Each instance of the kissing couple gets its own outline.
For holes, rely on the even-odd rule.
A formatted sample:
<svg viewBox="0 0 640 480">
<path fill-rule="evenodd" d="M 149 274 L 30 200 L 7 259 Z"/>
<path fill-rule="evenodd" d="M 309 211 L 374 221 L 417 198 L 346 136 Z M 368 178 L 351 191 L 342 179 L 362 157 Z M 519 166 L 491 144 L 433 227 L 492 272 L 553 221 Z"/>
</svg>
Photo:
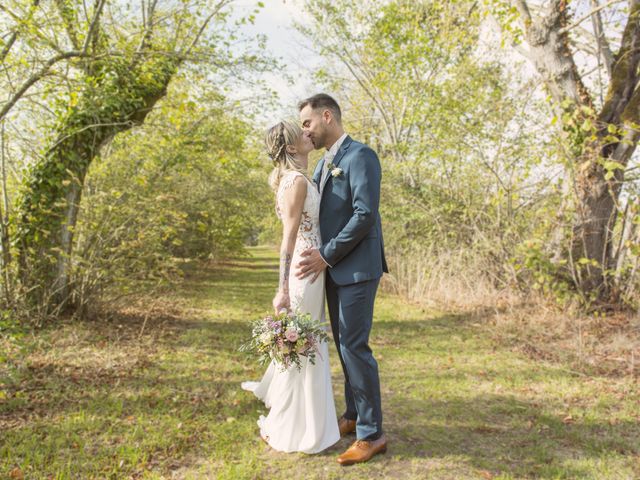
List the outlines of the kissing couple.
<svg viewBox="0 0 640 480">
<path fill-rule="evenodd" d="M 368 146 L 354 140 L 343 131 L 339 104 L 329 95 L 317 94 L 298 103 L 300 125 L 283 120 L 268 130 L 265 143 L 274 167 L 269 179 L 275 194 L 276 211 L 283 224 L 278 290 L 272 302 L 276 313 L 283 309 L 309 313 L 314 320 L 324 322 L 326 297 L 332 333 L 344 375 L 345 412 L 337 419 L 330 374 L 328 346 L 325 341 L 321 345 L 314 365 L 303 356 L 301 369 L 290 368 L 282 372 L 272 360 L 260 382 L 242 382 L 242 388 L 253 392 L 270 409 L 268 415 L 259 417 L 260 435 L 273 449 L 284 452 L 318 453 L 335 444 L 341 437 L 355 433 L 355 442 L 336 459 L 344 466 L 367 461 L 387 449 L 387 440 L 382 428 L 381 398 L 378 366 L 369 344 L 376 292 L 383 272 L 388 272 L 384 254 L 381 220 L 379 212 L 381 167 L 377 154 Z M 326 149 L 324 156 L 318 163 L 311 178 L 308 173 L 308 154 L 315 149 Z"/>
</svg>

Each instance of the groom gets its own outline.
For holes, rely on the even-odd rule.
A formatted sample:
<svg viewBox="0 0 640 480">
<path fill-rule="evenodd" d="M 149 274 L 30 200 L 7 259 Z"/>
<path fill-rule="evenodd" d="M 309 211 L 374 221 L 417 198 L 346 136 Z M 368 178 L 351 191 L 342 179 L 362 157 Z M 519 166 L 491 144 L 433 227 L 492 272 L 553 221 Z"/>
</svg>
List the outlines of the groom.
<svg viewBox="0 0 640 480">
<path fill-rule="evenodd" d="M 321 248 L 304 251 L 297 275 L 300 279 L 314 274 L 313 281 L 327 267 L 326 294 L 333 335 L 337 347 L 345 378 L 346 411 L 338 422 L 341 435 L 356 432 L 357 441 L 337 459 L 343 465 L 365 462 L 375 455 L 386 451 L 387 442 L 382 430 L 381 398 L 377 363 L 368 344 L 372 321 L 375 296 L 382 273 L 388 271 L 384 255 L 381 221 L 378 210 L 380 197 L 381 167 L 376 153 L 369 147 L 352 139 L 343 131 L 340 108 L 333 98 L 325 94 L 317 94 L 299 103 L 299 112 L 303 130 L 310 138 L 316 149 L 326 148 L 327 152 L 317 166 L 313 177 L 321 194 L 320 217 Z"/>
</svg>

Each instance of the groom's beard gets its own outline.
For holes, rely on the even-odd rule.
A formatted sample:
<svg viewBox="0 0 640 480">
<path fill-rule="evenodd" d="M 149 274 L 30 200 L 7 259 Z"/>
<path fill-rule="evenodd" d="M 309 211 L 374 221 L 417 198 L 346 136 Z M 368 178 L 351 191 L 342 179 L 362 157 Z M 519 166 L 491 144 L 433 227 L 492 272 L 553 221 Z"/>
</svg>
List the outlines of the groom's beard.
<svg viewBox="0 0 640 480">
<path fill-rule="evenodd" d="M 325 147 L 329 148 L 325 146 L 326 140 L 326 133 L 325 135 L 324 132 L 320 133 L 315 136 L 310 136 L 310 139 L 313 145 L 316 150 L 321 149 Z"/>
</svg>

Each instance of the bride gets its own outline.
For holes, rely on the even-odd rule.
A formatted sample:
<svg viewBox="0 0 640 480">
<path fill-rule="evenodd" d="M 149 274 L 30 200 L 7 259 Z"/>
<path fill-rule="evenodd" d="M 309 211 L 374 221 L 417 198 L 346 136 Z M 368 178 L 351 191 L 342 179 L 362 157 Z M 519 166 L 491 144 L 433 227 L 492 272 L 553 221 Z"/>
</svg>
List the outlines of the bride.
<svg viewBox="0 0 640 480">
<path fill-rule="evenodd" d="M 301 252 L 321 245 L 318 219 L 320 196 L 316 186 L 307 176 L 308 154 L 314 147 L 309 137 L 294 123 L 282 121 L 268 130 L 265 141 L 269 154 L 273 161 L 274 169 L 270 177 L 270 183 L 276 194 L 276 212 L 283 225 L 283 236 L 280 252 L 280 271 L 278 291 L 273 300 L 273 306 L 276 313 L 283 308 L 304 313 L 310 313 L 313 319 L 324 322 L 325 274 L 324 270 L 313 282 L 310 277 L 298 279 L 290 269 L 301 260 Z M 253 392 L 270 410 L 266 417 L 260 416 L 258 423 L 261 437 L 274 449 L 285 452 L 317 453 L 336 443 L 340 437 L 336 416 L 328 359 L 328 344 L 324 342 L 319 345 L 319 352 L 313 365 L 303 356 L 300 372 L 294 366 L 283 372 L 272 360 L 260 382 L 242 382 L 242 388 Z"/>
</svg>

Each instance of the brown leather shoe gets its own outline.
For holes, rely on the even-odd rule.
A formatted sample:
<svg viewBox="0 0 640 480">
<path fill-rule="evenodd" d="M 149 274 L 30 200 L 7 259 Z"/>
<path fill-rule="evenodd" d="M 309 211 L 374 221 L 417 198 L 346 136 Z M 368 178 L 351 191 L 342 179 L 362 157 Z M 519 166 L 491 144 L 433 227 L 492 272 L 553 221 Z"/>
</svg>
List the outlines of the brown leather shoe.
<svg viewBox="0 0 640 480">
<path fill-rule="evenodd" d="M 343 454 L 339 456 L 337 460 L 341 465 L 346 466 L 367 461 L 375 455 L 379 453 L 385 453 L 387 449 L 387 443 L 386 436 L 383 434 L 380 438 L 371 441 L 363 440 L 358 440 L 351 445 Z"/>
<path fill-rule="evenodd" d="M 350 420 L 343 417 L 345 416 L 341 416 L 338 421 L 338 425 L 341 438 L 347 435 L 356 431 L 356 420 Z"/>
</svg>

